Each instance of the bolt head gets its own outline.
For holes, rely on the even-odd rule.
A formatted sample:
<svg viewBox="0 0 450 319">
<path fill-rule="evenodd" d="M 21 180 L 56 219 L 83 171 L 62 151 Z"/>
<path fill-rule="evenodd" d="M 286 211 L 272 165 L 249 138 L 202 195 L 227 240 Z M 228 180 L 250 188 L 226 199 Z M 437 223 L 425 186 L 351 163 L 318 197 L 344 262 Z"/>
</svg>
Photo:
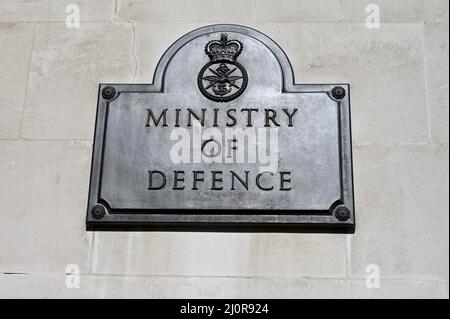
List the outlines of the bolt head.
<svg viewBox="0 0 450 319">
<path fill-rule="evenodd" d="M 332 96 L 336 99 L 342 99 L 346 96 L 346 92 L 344 88 L 340 86 L 337 86 L 333 88 L 331 94 L 332 92 Z"/>
<path fill-rule="evenodd" d="M 94 219 L 99 219 L 103 218 L 106 214 L 106 209 L 101 205 L 95 205 L 92 209 L 91 211 L 92 217 L 96 218 Z"/>
<path fill-rule="evenodd" d="M 334 214 L 335 216 L 338 220 L 343 222 L 348 220 L 350 217 L 350 211 L 347 207 L 343 206 L 340 206 L 335 209 Z"/>
<path fill-rule="evenodd" d="M 105 99 L 111 99 L 115 96 L 116 92 L 115 88 L 111 86 L 106 86 L 102 91 L 102 97 Z"/>
</svg>

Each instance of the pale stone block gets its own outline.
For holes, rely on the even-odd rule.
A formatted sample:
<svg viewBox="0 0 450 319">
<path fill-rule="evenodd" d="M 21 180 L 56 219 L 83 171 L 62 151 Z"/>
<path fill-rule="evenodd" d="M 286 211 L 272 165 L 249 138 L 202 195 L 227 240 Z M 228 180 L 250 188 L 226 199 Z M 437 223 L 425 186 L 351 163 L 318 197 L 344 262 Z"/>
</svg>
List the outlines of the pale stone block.
<svg viewBox="0 0 450 319">
<path fill-rule="evenodd" d="M 443 299 L 449 299 L 449 281 L 441 281 L 439 282 L 440 286 L 438 298 Z"/>
<path fill-rule="evenodd" d="M 79 8 L 81 22 L 98 21 L 110 21 L 115 9 L 115 0 L 34 0 L 2 0 L 0 3 L 0 21 L 12 22 L 16 21 L 21 22 L 33 22 L 38 21 L 42 22 L 51 21 L 55 21 L 64 22 L 69 13 L 66 13 L 66 7 L 71 4 L 76 4 Z"/>
<path fill-rule="evenodd" d="M 449 256 L 449 185 L 448 146 L 410 146 L 362 146 L 354 148 L 355 182 L 355 193 L 357 217 L 357 229 L 352 241 L 351 272 L 352 276 L 362 278 L 367 277 L 366 268 L 371 263 L 379 266 L 381 279 L 407 279 L 419 280 L 426 278 L 448 281 Z"/>
<path fill-rule="evenodd" d="M 448 21 L 449 15 L 449 5 L 448 1 L 442 0 L 430 0 L 426 1 L 420 0 L 399 0 L 395 1 L 389 0 L 380 0 L 376 1 L 370 0 L 346 0 L 342 2 L 343 10 L 343 21 L 365 22 L 370 13 L 366 11 L 367 6 L 373 4 L 378 4 L 380 11 L 381 29 L 384 29 L 384 23 L 417 23 L 434 21 L 435 22 Z"/>
<path fill-rule="evenodd" d="M 90 253 L 90 272 L 100 274 L 143 275 L 221 276 L 318 277 L 343 278 L 346 273 L 345 239 L 343 235 L 337 234 L 287 234 L 221 233 L 202 233 L 161 232 L 131 233 L 103 232 L 94 234 L 93 242 Z"/>
<path fill-rule="evenodd" d="M 431 0 L 427 1 L 417 0 L 401 0 L 397 1 L 387 0 L 380 0 L 376 1 L 368 0 L 289 0 L 282 1 L 272 0 L 259 0 L 255 2 L 255 9 L 257 13 L 256 21 L 285 22 L 348 22 L 365 23 L 369 14 L 366 10 L 368 5 L 375 4 L 379 5 L 381 23 L 403 22 L 448 21 L 448 1 L 442 0 Z"/>
<path fill-rule="evenodd" d="M 431 1 L 424 1 L 425 11 L 427 18 L 424 22 L 444 22 L 448 23 L 449 21 L 449 1 L 447 0 L 435 0 Z"/>
<path fill-rule="evenodd" d="M 324 279 L 308 279 L 266 278 L 200 277 L 114 276 L 82 275 L 79 279 L 79 288 L 67 288 L 66 283 L 68 277 L 64 275 L 0 275 L 0 298 L 88 298 L 183 298 L 215 298 L 229 299 L 242 298 L 284 298 L 288 299 L 301 298 L 350 298 L 350 284 L 346 280 Z"/>
<path fill-rule="evenodd" d="M 68 277 L 64 275 L 1 275 L 0 277 L 0 298 L 6 299 L 17 298 L 54 298 L 58 299 L 73 298 L 163 298 L 173 298 L 188 299 L 197 298 L 246 299 L 253 298 L 262 299 L 266 298 L 301 299 L 321 298 L 328 299 L 342 298 L 373 299 L 410 299 L 417 298 L 422 299 L 447 298 L 439 293 L 438 283 L 432 281 L 402 280 L 382 280 L 379 288 L 368 289 L 364 280 L 310 279 L 288 278 L 250 278 L 228 277 L 203 277 L 115 276 L 81 275 L 79 281 L 79 288 L 69 288 L 66 284 Z"/>
<path fill-rule="evenodd" d="M 0 139 L 15 139 L 20 137 L 21 120 L 26 93 L 26 89 L 29 70 L 30 59 L 32 48 L 34 26 L 21 24 L 0 24 L 0 42 L 4 49 L 0 50 Z"/>
<path fill-rule="evenodd" d="M 255 2 L 255 9 L 258 22 L 336 22 L 341 21 L 343 16 L 344 4 L 339 0 L 320 0 L 316 1 L 306 0 L 287 0 L 283 1 L 269 0 L 259 0 Z"/>
<path fill-rule="evenodd" d="M 442 280 L 438 283 L 440 283 L 439 296 L 439 298 L 443 299 L 447 299 L 449 298 L 449 294 L 448 281 Z"/>
<path fill-rule="evenodd" d="M 368 288 L 366 285 L 365 280 L 353 280 L 351 283 L 353 297 L 357 299 L 434 299 L 439 298 L 438 291 L 438 283 L 433 281 L 421 281 L 412 279 L 410 280 L 381 280 L 379 288 Z"/>
<path fill-rule="evenodd" d="M 240 0 L 230 0 L 226 2 L 219 0 L 211 0 L 207 1 L 201 0 L 190 0 L 186 1 L 180 0 L 145 0 L 141 1 L 129 0 L 123 0 L 119 2 L 118 19 L 124 21 L 170 22 L 183 21 L 216 21 L 229 23 L 254 21 L 256 17 L 255 4 L 255 0 L 244 1 Z"/>
<path fill-rule="evenodd" d="M 41 299 L 45 298 L 58 299 L 62 299 L 73 298 L 78 299 L 84 297 L 84 290 L 82 285 L 84 282 L 83 278 L 80 279 L 80 288 L 67 288 L 66 283 L 67 278 L 64 274 L 58 275 L 43 275 L 21 274 L 0 274 L 0 299 Z"/>
<path fill-rule="evenodd" d="M 282 0 L 261 0 L 239 1 L 235 0 L 224 3 L 219 0 L 202 1 L 198 0 L 146 0 L 142 1 L 132 0 L 122 0 L 119 5 L 118 16 L 119 20 L 132 21 L 163 22 L 172 21 L 209 21 L 216 20 L 222 22 L 242 22 L 249 23 L 257 21 L 262 22 L 349 22 L 364 23 L 369 15 L 366 11 L 367 5 L 375 3 L 370 0 Z M 382 0 L 375 2 L 379 5 L 381 22 L 387 23 L 396 22 L 417 22 L 432 21 L 437 22 L 448 21 L 448 3 L 444 0 L 402 0 L 398 1 Z"/>
<path fill-rule="evenodd" d="M 346 299 L 351 297 L 351 291 L 349 282 L 345 279 L 328 279 L 310 278 L 306 279 L 288 278 L 263 278 L 259 279 L 251 280 L 245 295 L 241 298 L 271 298 L 294 299 Z"/>
<path fill-rule="evenodd" d="M 137 71 L 133 81 L 135 83 L 151 83 L 153 79 L 153 75 L 156 67 L 160 59 L 166 50 L 179 38 L 189 32 L 203 26 L 205 23 L 197 22 L 181 22 L 171 22 L 169 23 L 135 23 L 134 26 L 136 35 L 135 52 L 137 63 Z"/>
<path fill-rule="evenodd" d="M 67 264 L 77 264 L 81 271 L 86 272 L 88 244 L 85 223 L 90 165 L 91 146 L 85 142 L 30 142 L 20 141 L 8 142 L 2 141 L 0 145 L 0 200 L 2 204 L 0 210 L 0 272 L 19 273 L 64 273 Z"/>
<path fill-rule="evenodd" d="M 37 27 L 29 81 L 28 97 L 24 114 L 23 129 L 23 136 L 29 139 L 75 139 L 92 140 L 93 136 L 99 83 L 126 83 L 131 80 L 136 66 L 133 57 L 133 43 L 134 33 L 131 24 L 92 24 L 86 24 L 79 30 L 67 29 L 61 24 L 42 24 Z"/>
<path fill-rule="evenodd" d="M 256 24 L 257 28 L 271 37 L 285 50 L 293 66 L 297 83 L 351 83 L 351 102 L 353 141 L 355 144 L 366 143 L 389 143 L 393 142 L 408 143 L 424 143 L 429 141 L 428 130 L 428 119 L 424 79 L 423 44 L 423 25 L 395 24 L 385 25 L 383 30 L 369 30 L 362 24 L 342 24 L 338 23 L 318 24 L 284 24 Z"/>
<path fill-rule="evenodd" d="M 138 276 L 88 276 L 88 278 L 82 278 L 83 295 L 96 298 L 179 298 L 184 299 L 189 298 L 220 298 L 224 299 L 275 298 L 298 299 L 309 298 L 350 298 L 350 285 L 346 280 L 328 279 L 269 278 L 209 277 L 165 277 L 152 276 L 148 277 Z"/>
<path fill-rule="evenodd" d="M 426 78 L 428 105 L 430 112 L 431 136 L 433 142 L 442 143 L 449 143 L 449 23 L 442 24 L 425 24 L 425 50 L 426 72 Z"/>
</svg>

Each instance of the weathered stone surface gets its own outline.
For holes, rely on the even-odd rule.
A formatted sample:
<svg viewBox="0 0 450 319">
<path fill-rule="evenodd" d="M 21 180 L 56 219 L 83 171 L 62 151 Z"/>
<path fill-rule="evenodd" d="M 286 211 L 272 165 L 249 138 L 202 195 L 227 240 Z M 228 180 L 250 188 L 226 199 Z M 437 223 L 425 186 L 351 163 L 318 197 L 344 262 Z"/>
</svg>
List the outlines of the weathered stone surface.
<svg viewBox="0 0 450 319">
<path fill-rule="evenodd" d="M 74 288 L 70 289 L 66 287 L 66 277 L 63 273 L 59 275 L 44 275 L 22 274 L 0 274 L 0 298 L 5 299 L 26 299 L 47 298 L 51 299 L 82 298 L 84 294 L 84 290 L 81 285 L 79 289 Z M 82 278 L 81 281 L 83 283 Z"/>
<path fill-rule="evenodd" d="M 81 271 L 86 271 L 86 252 L 88 248 L 87 237 L 84 227 L 85 210 L 87 203 L 86 195 L 88 190 L 91 146 L 87 143 L 61 142 L 27 142 L 0 142 L 0 200 L 2 204 L 0 218 L 0 272 L 23 273 L 64 273 L 67 264 L 78 264 Z"/>
<path fill-rule="evenodd" d="M 380 288 L 367 288 L 365 280 L 352 280 L 351 285 L 352 297 L 359 299 L 388 299 L 392 298 L 399 299 L 427 299 L 442 298 L 439 294 L 439 283 L 434 281 L 427 280 L 423 281 L 415 280 L 380 280 Z"/>
<path fill-rule="evenodd" d="M 227 277 L 146 277 L 96 276 L 89 279 L 87 294 L 105 298 L 221 298 L 284 298 L 288 299 L 299 298 L 334 298 L 349 298 L 350 294 L 349 284 L 344 280 L 335 280 L 283 278 L 249 278 Z"/>
<path fill-rule="evenodd" d="M 296 298 L 350 298 L 350 285 L 346 280 L 326 279 L 261 278 L 217 277 L 189 277 L 129 276 L 110 276 L 84 275 L 80 277 L 80 288 L 66 288 L 67 277 L 63 275 L 44 276 L 40 275 L 0 275 L 0 298 L 7 298 L 285 298 L 289 299 Z"/>
<path fill-rule="evenodd" d="M 363 146 L 354 148 L 355 192 L 358 228 L 352 240 L 351 275 L 362 278 L 366 276 L 365 270 L 368 264 L 376 264 L 380 267 L 381 279 L 433 278 L 448 281 L 449 258 L 449 214 L 448 187 L 449 183 L 448 146 L 425 146 Z"/>
<path fill-rule="evenodd" d="M 84 0 L 36 0 L 32 1 L 26 0 L 2 0 L 0 3 L 0 21 L 15 21 L 19 22 L 38 21 L 57 21 L 64 22 L 68 14 L 65 10 L 68 5 L 75 4 L 79 6 L 81 22 L 96 21 L 110 21 L 112 14 L 113 16 L 115 0 L 98 0 L 94 1 Z"/>
<path fill-rule="evenodd" d="M 449 21 L 449 2 L 445 0 L 435 0 L 433 1 L 429 1 L 425 2 L 425 8 L 424 10 L 428 18 L 425 19 L 425 22 L 444 22 L 448 23 Z"/>
<path fill-rule="evenodd" d="M 137 60 L 137 71 L 135 75 L 134 83 L 151 83 L 156 66 L 163 54 L 172 43 L 182 36 L 187 33 L 187 30 L 194 30 L 205 25 L 201 22 L 171 22 L 169 23 L 135 23 L 134 25 L 136 37 L 135 48 L 135 56 Z"/>
<path fill-rule="evenodd" d="M 23 136 L 29 139 L 80 139 L 92 141 L 93 135 L 99 83 L 120 82 L 127 82 L 131 80 L 135 66 L 132 50 L 133 46 L 133 30 L 131 24 L 89 24 L 78 30 L 66 29 L 62 24 L 44 24 L 37 27 L 35 43 L 31 67 L 28 94 L 23 123 Z"/>
<path fill-rule="evenodd" d="M 120 1 L 118 12 L 118 19 L 125 21 L 169 22 L 184 21 L 204 21 L 236 22 L 251 21 L 255 19 L 256 15 L 254 8 L 254 0 L 249 1 L 231 0 L 225 3 L 223 1 L 215 0 L 205 2 L 198 0 L 181 1 L 149 0 L 140 1 L 128 0 Z"/>
<path fill-rule="evenodd" d="M 345 252 L 345 240 L 342 235 L 332 234 L 271 234 L 231 233 L 175 233 L 171 232 L 151 233 L 115 233 L 104 232 L 95 234 L 90 252 L 91 264 L 90 272 L 100 274 L 145 275 L 220 276 L 278 276 L 282 275 L 288 277 L 320 277 L 341 278 L 345 276 L 346 263 Z"/>
<path fill-rule="evenodd" d="M 440 282 L 439 280 L 439 291 L 438 298 L 445 299 L 449 299 L 449 283 L 450 282 L 441 280 Z"/>
<path fill-rule="evenodd" d="M 426 79 L 428 104 L 430 115 L 430 121 L 431 137 L 433 142 L 448 144 L 449 140 L 449 49 L 449 23 L 442 24 L 425 24 L 425 51 L 426 73 Z"/>
<path fill-rule="evenodd" d="M 371 298 L 396 298 L 401 299 L 424 298 L 445 298 L 439 291 L 439 283 L 428 280 L 423 281 L 407 280 L 383 280 L 378 288 L 368 289 L 364 280 L 317 279 L 287 278 L 253 278 L 231 277 L 176 277 L 154 276 L 117 276 L 81 275 L 79 281 L 79 288 L 67 288 L 66 283 L 68 277 L 64 275 L 7 275 L 1 274 L 0 279 L 0 298 L 134 298 L 268 298 L 304 299 L 319 298 L 355 298 L 360 299 Z"/>
<path fill-rule="evenodd" d="M 367 143 L 387 143 L 396 142 L 405 143 L 428 142 L 427 112 L 424 79 L 423 46 L 423 27 L 419 25 L 404 25 L 395 24 L 385 25 L 383 30 L 369 30 L 362 24 L 310 24 L 258 24 L 256 28 L 272 37 L 284 49 L 291 61 L 298 83 L 351 83 L 351 101 L 353 140 L 354 144 Z"/>
<path fill-rule="evenodd" d="M 0 139 L 15 139 L 20 137 L 21 122 L 24 102 L 25 101 L 30 60 L 32 49 L 34 26 L 22 24 L 0 24 L 0 42 L 6 50 L 0 50 L 0 90 Z"/>
<path fill-rule="evenodd" d="M 396 1 L 386 0 L 379 0 L 375 2 L 370 0 L 351 0 L 342 2 L 342 9 L 343 21 L 361 22 L 365 22 L 368 15 L 370 14 L 366 12 L 367 5 L 377 4 L 380 9 L 381 28 L 384 28 L 384 23 L 416 23 L 436 21 L 448 21 L 449 15 L 449 6 L 448 1 L 442 0 L 431 0 L 427 1 L 415 0 L 400 0 Z"/>
<path fill-rule="evenodd" d="M 229 1 L 225 4 L 219 0 L 213 0 L 206 2 L 195 0 L 182 1 L 168 0 L 122 0 L 118 8 L 118 16 L 119 20 L 132 21 L 165 22 L 170 21 L 210 21 L 214 20 L 232 22 L 310 22 L 349 22 L 364 23 L 369 13 L 366 12 L 366 7 L 374 2 L 370 0 L 348 0 L 344 1 L 336 0 L 297 0 L 279 1 L 273 0 Z M 435 22 L 448 21 L 448 2 L 444 0 L 431 0 L 427 1 L 415 0 L 402 0 L 394 2 L 390 0 L 376 1 L 379 6 L 381 22 L 387 23 L 398 22 Z"/>
</svg>

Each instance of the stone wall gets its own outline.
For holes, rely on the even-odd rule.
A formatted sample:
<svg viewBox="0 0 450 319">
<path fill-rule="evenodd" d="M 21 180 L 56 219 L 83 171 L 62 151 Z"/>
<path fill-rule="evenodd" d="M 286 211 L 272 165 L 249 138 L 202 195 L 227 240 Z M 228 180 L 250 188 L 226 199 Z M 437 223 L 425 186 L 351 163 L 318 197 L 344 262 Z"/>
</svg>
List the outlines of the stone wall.
<svg viewBox="0 0 450 319">
<path fill-rule="evenodd" d="M 448 0 L 295 0 L 228 0 L 96 0 L 1 0 L 0 8 L 0 297 L 151 297 L 194 297 L 350 298 L 401 297 L 448 298 L 449 258 L 449 91 Z M 98 83 L 150 83 L 158 60 L 167 47 L 180 36 L 198 27 L 215 23 L 236 23 L 253 27 L 269 35 L 287 52 L 294 69 L 297 83 L 324 83 L 347 82 L 351 84 L 355 190 L 357 225 L 355 234 L 154 232 L 85 232 L 85 221 Z M 66 5 L 79 4 L 81 21 L 79 29 L 65 27 Z M 366 6 L 373 2 L 380 6 L 381 28 L 368 28 Z M 368 265 L 378 265 L 381 279 L 379 288 L 367 288 Z M 76 272 L 70 264 L 79 266 L 80 288 L 67 288 L 66 271 Z"/>
</svg>

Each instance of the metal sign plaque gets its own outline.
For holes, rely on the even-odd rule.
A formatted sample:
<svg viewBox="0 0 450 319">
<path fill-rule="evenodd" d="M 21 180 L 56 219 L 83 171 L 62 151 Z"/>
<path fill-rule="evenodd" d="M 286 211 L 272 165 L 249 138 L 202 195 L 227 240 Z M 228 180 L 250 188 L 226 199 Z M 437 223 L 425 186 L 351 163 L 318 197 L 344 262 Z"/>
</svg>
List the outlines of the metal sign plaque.
<svg viewBox="0 0 450 319">
<path fill-rule="evenodd" d="M 355 222 L 353 196 L 349 92 L 349 84 L 295 85 L 292 69 L 287 56 L 273 40 L 256 30 L 236 25 L 214 25 L 195 30 L 178 39 L 163 55 L 156 69 L 152 84 L 100 84 L 87 217 L 87 226 L 201 225 L 326 226 L 353 227 Z"/>
</svg>

